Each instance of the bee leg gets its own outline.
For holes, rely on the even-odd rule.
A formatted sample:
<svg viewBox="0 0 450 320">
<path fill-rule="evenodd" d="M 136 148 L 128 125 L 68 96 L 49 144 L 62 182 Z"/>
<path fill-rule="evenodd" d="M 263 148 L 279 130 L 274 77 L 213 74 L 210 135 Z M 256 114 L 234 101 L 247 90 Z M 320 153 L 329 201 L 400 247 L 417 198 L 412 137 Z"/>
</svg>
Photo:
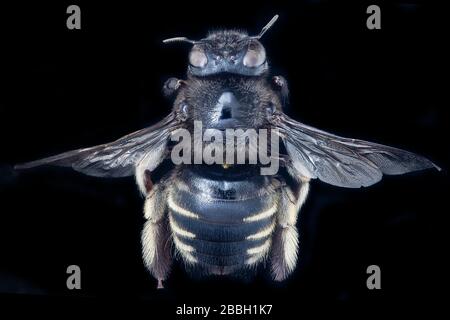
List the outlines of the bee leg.
<svg viewBox="0 0 450 320">
<path fill-rule="evenodd" d="M 164 83 L 163 88 L 163 92 L 164 96 L 169 97 L 170 97 L 175 93 L 176 93 L 181 86 L 182 85 L 186 83 L 184 80 L 181 80 L 173 77 L 171 78 L 170 78 Z"/>
<path fill-rule="evenodd" d="M 277 75 L 272 78 L 272 84 L 276 91 L 277 90 L 279 92 L 283 102 L 283 106 L 288 100 L 289 92 L 287 80 L 282 76 Z"/>
<path fill-rule="evenodd" d="M 294 269 L 296 265 L 298 256 L 298 232 L 296 226 L 297 219 L 299 210 L 306 200 L 309 189 L 309 182 L 305 180 L 298 186 L 297 190 L 294 191 L 288 186 L 282 188 L 280 192 L 280 200 L 277 215 L 277 225 L 274 233 L 272 246 L 270 256 L 271 269 L 272 275 L 275 281 L 281 281 L 287 278 Z"/>
<path fill-rule="evenodd" d="M 144 215 L 147 220 L 144 226 L 141 237 L 144 263 L 149 271 L 158 281 L 158 288 L 163 288 L 162 281 L 166 280 L 171 268 L 172 260 L 170 231 L 168 221 L 166 206 L 165 186 L 163 181 L 153 186 L 153 187 L 147 195 L 144 207 Z"/>
<path fill-rule="evenodd" d="M 153 183 L 151 179 L 151 172 L 149 170 L 145 170 L 144 173 L 144 181 L 143 185 L 145 189 L 145 194 L 147 194 L 151 191 L 153 187 Z"/>
</svg>

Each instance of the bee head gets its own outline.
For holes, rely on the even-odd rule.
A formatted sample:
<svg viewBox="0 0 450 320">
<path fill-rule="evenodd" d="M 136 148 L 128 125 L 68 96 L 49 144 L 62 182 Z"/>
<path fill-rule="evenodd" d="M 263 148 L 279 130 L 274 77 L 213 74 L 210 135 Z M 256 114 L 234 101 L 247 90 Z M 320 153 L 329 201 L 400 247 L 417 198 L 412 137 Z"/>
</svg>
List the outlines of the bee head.
<svg viewBox="0 0 450 320">
<path fill-rule="evenodd" d="M 258 76 L 263 74 L 268 70 L 268 66 L 265 49 L 259 40 L 263 35 L 275 22 L 279 18 L 276 14 L 271 20 L 261 31 L 257 36 L 248 36 L 247 33 L 241 31 L 225 30 L 212 32 L 205 38 L 197 41 L 182 37 L 171 38 L 163 41 L 164 43 L 179 42 L 186 42 L 192 44 L 193 46 L 189 54 L 189 61 L 188 74 L 195 76 L 205 76 L 216 75 L 222 73 L 228 73 L 247 76 Z"/>
</svg>

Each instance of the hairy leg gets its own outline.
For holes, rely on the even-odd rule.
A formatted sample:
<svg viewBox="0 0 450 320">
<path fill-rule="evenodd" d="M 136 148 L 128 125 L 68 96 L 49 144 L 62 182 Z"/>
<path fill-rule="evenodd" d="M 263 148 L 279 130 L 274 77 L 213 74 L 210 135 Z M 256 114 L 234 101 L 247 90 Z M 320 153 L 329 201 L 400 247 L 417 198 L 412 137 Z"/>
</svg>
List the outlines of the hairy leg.
<svg viewBox="0 0 450 320">
<path fill-rule="evenodd" d="M 147 220 L 143 228 L 141 240 L 142 240 L 143 258 L 145 264 L 149 271 L 158 281 L 158 288 L 162 288 L 162 281 L 166 280 L 171 268 L 172 261 L 171 248 L 171 240 L 166 207 L 166 202 L 165 187 L 164 183 L 159 183 L 153 187 L 147 195 L 144 207 L 144 215 Z"/>
<path fill-rule="evenodd" d="M 305 180 L 299 186 L 294 193 L 289 186 L 284 186 L 281 191 L 279 206 L 277 216 L 277 225 L 273 237 L 273 241 L 270 258 L 271 264 L 271 270 L 274 280 L 279 281 L 285 280 L 295 268 L 298 256 L 298 232 L 296 226 L 297 219 L 299 210 L 305 201 L 309 190 L 309 182 Z"/>
</svg>

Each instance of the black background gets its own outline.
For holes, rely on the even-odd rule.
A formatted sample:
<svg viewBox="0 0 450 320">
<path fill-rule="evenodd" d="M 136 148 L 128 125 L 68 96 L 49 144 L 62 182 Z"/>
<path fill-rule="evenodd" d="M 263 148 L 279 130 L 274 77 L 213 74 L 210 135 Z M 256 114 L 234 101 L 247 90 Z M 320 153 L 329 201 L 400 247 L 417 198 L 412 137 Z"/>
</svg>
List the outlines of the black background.
<svg viewBox="0 0 450 320">
<path fill-rule="evenodd" d="M 446 297 L 438 292 L 445 287 L 447 272 L 443 261 L 449 250 L 444 243 L 447 227 L 449 185 L 447 177 L 449 146 L 446 135 L 449 122 L 446 41 L 444 9 L 424 1 L 363 2 L 320 1 L 267 2 L 221 1 L 122 3 L 80 1 L 53 3 L 21 3 L 1 7 L 0 118 L 1 148 L 0 161 L 0 302 L 16 305 L 31 305 L 35 308 L 59 305 L 73 307 L 101 305 L 110 310 L 132 304 L 131 310 L 143 310 L 150 319 L 156 312 L 166 316 L 175 316 L 175 307 L 184 304 L 216 306 L 225 303 L 248 304 L 273 304 L 273 315 L 300 314 L 306 309 L 324 310 L 331 306 L 365 307 L 372 311 L 394 306 L 406 311 L 422 307 L 432 310 Z M 284 283 L 274 284 L 263 272 L 252 282 L 242 283 L 226 280 L 202 281 L 189 279 L 181 266 L 176 266 L 163 291 L 157 291 L 154 279 L 146 272 L 141 260 L 140 233 L 143 223 L 142 202 L 132 178 L 100 179 L 84 176 L 66 169 L 48 168 L 17 172 L 11 168 L 14 164 L 76 148 L 107 142 L 156 122 L 170 111 L 170 102 L 162 97 L 161 88 L 167 77 L 185 77 L 188 44 L 162 45 L 161 40 L 172 36 L 204 37 L 208 30 L 220 27 L 245 29 L 255 35 L 276 12 L 281 18 L 263 38 L 273 72 L 287 77 L 291 92 L 288 114 L 300 121 L 340 135 L 370 140 L 424 154 L 444 169 L 440 173 L 431 170 L 398 177 L 387 177 L 373 187 L 356 190 L 337 188 L 313 181 L 309 198 L 300 215 L 301 250 L 299 263 L 292 277 Z M 75 292 L 66 289 L 66 267 L 72 264 L 80 265 L 82 272 L 82 290 Z M 366 267 L 372 264 L 381 266 L 382 290 L 372 292 L 366 288 Z M 379 4 L 382 11 L 382 30 L 366 29 L 366 9 L 369 4 Z M 81 5 L 82 30 L 66 29 L 66 7 L 71 4 Z"/>
</svg>

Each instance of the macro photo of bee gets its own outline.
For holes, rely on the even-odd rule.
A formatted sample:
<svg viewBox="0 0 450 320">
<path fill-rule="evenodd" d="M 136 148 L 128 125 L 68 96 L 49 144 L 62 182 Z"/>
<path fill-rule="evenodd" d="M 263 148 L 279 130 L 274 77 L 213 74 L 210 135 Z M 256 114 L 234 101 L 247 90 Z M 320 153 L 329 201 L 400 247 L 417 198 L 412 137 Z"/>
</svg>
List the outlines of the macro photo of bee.
<svg viewBox="0 0 450 320">
<path fill-rule="evenodd" d="M 243 31 L 231 30 L 212 31 L 204 38 L 197 40 L 181 37 L 170 38 L 163 41 L 165 45 L 185 45 L 190 47 L 186 79 L 169 78 L 163 86 L 163 94 L 173 101 L 172 111 L 162 120 L 151 126 L 129 134 L 113 142 L 75 150 L 15 166 L 17 171 L 46 165 L 68 167 L 87 175 L 108 178 L 134 176 L 139 190 L 145 199 L 143 210 L 146 221 L 141 236 L 143 261 L 147 269 L 156 280 L 158 288 L 163 288 L 163 282 L 168 279 L 174 263 L 180 263 L 193 272 L 207 276 L 231 276 L 245 272 L 251 272 L 259 265 L 265 264 L 273 281 L 285 281 L 296 267 L 300 249 L 297 222 L 300 211 L 307 198 L 311 182 L 315 180 L 338 187 L 349 188 L 368 187 L 380 181 L 384 175 L 399 175 L 419 170 L 440 168 L 425 157 L 393 147 L 366 141 L 338 136 L 299 122 L 283 113 L 290 97 L 288 82 L 283 76 L 272 73 L 263 43 L 278 18 L 276 14 L 257 35 L 250 35 Z M 254 150 L 249 143 L 240 148 L 234 139 L 230 144 L 237 155 L 230 158 L 216 151 L 213 156 L 224 161 L 215 163 L 172 161 L 178 135 L 183 131 L 194 136 L 197 123 L 201 123 L 201 134 L 211 129 L 223 134 L 224 140 L 211 142 L 201 138 L 201 150 L 230 143 L 225 139 L 227 130 L 238 130 L 242 136 L 249 130 L 269 132 L 267 139 Z M 261 169 L 267 167 L 267 163 L 249 161 L 252 152 L 260 152 L 259 148 L 268 149 L 270 160 L 279 163 L 276 171 L 263 175 Z M 194 159 L 197 141 L 191 135 L 188 142 L 195 147 L 184 149 L 180 157 Z M 241 155 L 247 162 L 234 161 Z"/>
</svg>

